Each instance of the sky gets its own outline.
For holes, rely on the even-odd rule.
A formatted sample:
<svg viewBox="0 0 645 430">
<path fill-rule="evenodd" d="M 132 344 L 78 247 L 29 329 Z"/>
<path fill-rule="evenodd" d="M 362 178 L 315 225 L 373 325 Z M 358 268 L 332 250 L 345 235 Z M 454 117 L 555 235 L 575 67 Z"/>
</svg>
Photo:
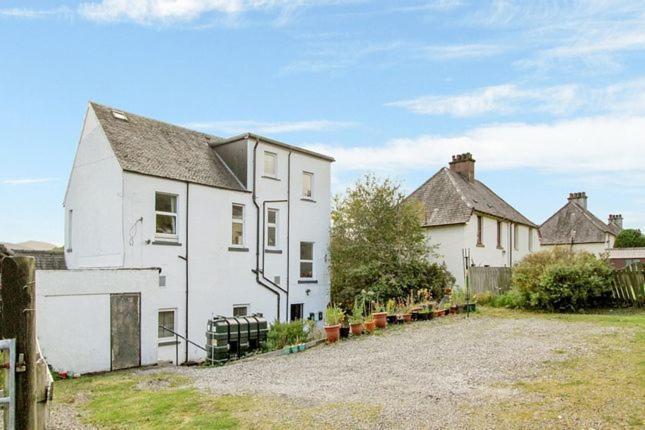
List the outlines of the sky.
<svg viewBox="0 0 645 430">
<path fill-rule="evenodd" d="M 331 189 L 339 194 L 366 172 L 395 179 L 409 193 L 449 162 L 452 154 L 471 152 L 476 160 L 476 177 L 538 225 L 565 204 L 569 192 L 586 191 L 589 209 L 604 221 L 610 213 L 623 213 L 625 227 L 645 228 L 645 2 L 615 0 L 551 1 L 383 0 L 142 0 L 22 1 L 0 0 L 0 242 L 39 240 L 62 244 L 64 235 L 62 203 L 87 104 L 91 99 L 123 110 L 226 137 L 249 131 L 335 156 Z"/>
</svg>

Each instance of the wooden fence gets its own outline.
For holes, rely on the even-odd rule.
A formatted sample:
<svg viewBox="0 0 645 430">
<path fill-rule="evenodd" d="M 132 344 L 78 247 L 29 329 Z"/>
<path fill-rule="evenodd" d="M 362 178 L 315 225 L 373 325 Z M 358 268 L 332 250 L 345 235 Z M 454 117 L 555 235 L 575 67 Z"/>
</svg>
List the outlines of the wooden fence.
<svg viewBox="0 0 645 430">
<path fill-rule="evenodd" d="M 471 293 L 476 294 L 487 292 L 494 294 L 498 294 L 509 290 L 511 286 L 511 278 L 512 270 L 508 267 L 469 267 L 469 282 Z"/>
<path fill-rule="evenodd" d="M 613 289 L 612 293 L 614 298 L 620 301 L 635 305 L 641 305 L 645 304 L 645 270 L 642 266 L 636 269 L 632 269 L 628 268 L 615 271 L 614 276 Z"/>
</svg>

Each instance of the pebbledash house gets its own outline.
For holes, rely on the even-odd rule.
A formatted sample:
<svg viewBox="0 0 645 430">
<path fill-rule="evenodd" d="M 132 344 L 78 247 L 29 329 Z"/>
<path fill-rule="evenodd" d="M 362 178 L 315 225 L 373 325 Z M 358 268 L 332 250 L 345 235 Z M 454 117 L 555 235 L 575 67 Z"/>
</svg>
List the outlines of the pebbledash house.
<svg viewBox="0 0 645 430">
<path fill-rule="evenodd" d="M 203 344 L 207 320 L 215 315 L 240 316 L 260 313 L 269 321 L 307 318 L 319 321 L 329 301 L 329 276 L 327 262 L 330 221 L 330 169 L 333 158 L 251 133 L 224 139 L 90 102 L 64 200 L 65 216 L 65 260 L 69 271 L 115 270 L 157 268 L 156 285 L 139 298 L 140 321 L 146 320 L 153 329 L 140 331 L 140 345 L 149 345 L 150 350 L 140 352 L 152 361 L 175 357 L 175 337 L 155 327 L 163 325 L 199 344 Z M 204 357 L 204 352 L 182 341 L 180 347 L 180 361 L 198 361 Z M 82 285 L 83 294 L 104 294 L 110 288 L 97 281 L 92 285 Z M 57 319 L 75 319 L 74 315 L 59 315 L 45 302 L 46 325 Z M 44 341 L 46 356 L 53 343 Z M 54 282 L 45 273 L 40 280 Z"/>
</svg>

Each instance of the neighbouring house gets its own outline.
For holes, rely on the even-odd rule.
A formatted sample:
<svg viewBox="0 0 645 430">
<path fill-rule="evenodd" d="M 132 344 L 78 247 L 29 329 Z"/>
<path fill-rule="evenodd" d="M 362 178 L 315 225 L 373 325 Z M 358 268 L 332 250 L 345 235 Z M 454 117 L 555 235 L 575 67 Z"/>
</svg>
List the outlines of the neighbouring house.
<svg viewBox="0 0 645 430">
<path fill-rule="evenodd" d="M 566 246 L 575 251 L 583 250 L 598 255 L 603 254 L 613 247 L 617 235 L 622 229 L 623 218 L 621 214 L 609 215 L 608 223 L 604 223 L 587 209 L 587 202 L 588 198 L 585 192 L 569 193 L 568 202 L 543 223 L 539 228 L 541 250 L 561 246 Z"/>
<path fill-rule="evenodd" d="M 29 256 L 34 257 L 36 270 L 67 270 L 65 259 L 65 254 L 61 251 L 30 250 L 20 249 L 14 249 L 13 252 L 16 256 Z"/>
<path fill-rule="evenodd" d="M 137 333 L 122 336 L 146 337 L 135 344 L 153 348 L 159 360 L 175 360 L 175 332 L 203 346 L 207 321 L 215 315 L 242 316 L 260 313 L 271 322 L 307 318 L 319 321 L 329 300 L 329 277 L 327 263 L 330 221 L 330 168 L 334 158 L 251 133 L 224 139 L 91 102 L 88 107 L 64 202 L 65 214 L 65 253 L 68 273 L 57 276 L 41 273 L 42 282 L 62 282 L 64 294 L 138 294 L 136 283 L 128 279 L 127 270 L 158 268 L 154 289 L 148 286 L 138 299 L 123 296 L 121 301 L 100 301 L 81 312 L 82 317 L 105 312 L 90 307 L 117 306 L 113 314 L 135 314 L 129 322 L 120 326 L 139 325 Z M 204 358 L 205 352 L 180 339 L 180 361 L 197 361 Z M 68 318 L 70 326 L 84 322 L 67 314 L 57 318 Z M 122 289 L 110 285 L 109 276 L 117 277 Z M 93 284 L 73 280 L 81 276 L 91 276 Z M 152 351 L 146 348 L 140 355 L 150 358 Z M 142 328 L 151 326 L 159 330 L 142 332 Z M 58 291 L 49 284 L 47 290 L 54 295 Z M 148 272 L 141 277 L 148 283 Z"/>
<path fill-rule="evenodd" d="M 616 269 L 622 269 L 635 266 L 645 266 L 645 247 L 634 247 L 632 248 L 612 248 L 608 250 L 608 259 L 610 264 Z"/>
<path fill-rule="evenodd" d="M 435 261 L 445 264 L 456 279 L 456 286 L 464 286 L 464 264 L 462 251 L 466 249 L 470 250 L 471 264 L 477 266 L 502 267 L 510 267 L 538 246 L 537 226 L 481 182 L 475 178 L 475 161 L 470 153 L 453 156 L 448 168 L 442 168 L 408 197 L 420 201 L 425 209 L 423 224 L 426 230 L 429 244 L 437 246 Z"/>
</svg>

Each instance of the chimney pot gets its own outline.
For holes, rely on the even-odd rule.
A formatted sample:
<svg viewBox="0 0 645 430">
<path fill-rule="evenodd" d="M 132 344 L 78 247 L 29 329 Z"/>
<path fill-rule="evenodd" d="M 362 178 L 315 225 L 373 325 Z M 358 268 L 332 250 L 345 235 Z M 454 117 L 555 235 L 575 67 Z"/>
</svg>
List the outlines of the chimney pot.
<svg viewBox="0 0 645 430">
<path fill-rule="evenodd" d="M 572 201 L 585 209 L 587 209 L 587 197 L 586 192 L 574 192 L 569 194 L 568 201 Z"/>
<path fill-rule="evenodd" d="M 472 154 L 468 152 L 468 153 L 457 154 L 452 156 L 452 160 L 449 164 L 452 171 L 461 175 L 465 179 L 470 182 L 474 181 L 475 177 L 475 160 L 473 159 Z"/>
</svg>

